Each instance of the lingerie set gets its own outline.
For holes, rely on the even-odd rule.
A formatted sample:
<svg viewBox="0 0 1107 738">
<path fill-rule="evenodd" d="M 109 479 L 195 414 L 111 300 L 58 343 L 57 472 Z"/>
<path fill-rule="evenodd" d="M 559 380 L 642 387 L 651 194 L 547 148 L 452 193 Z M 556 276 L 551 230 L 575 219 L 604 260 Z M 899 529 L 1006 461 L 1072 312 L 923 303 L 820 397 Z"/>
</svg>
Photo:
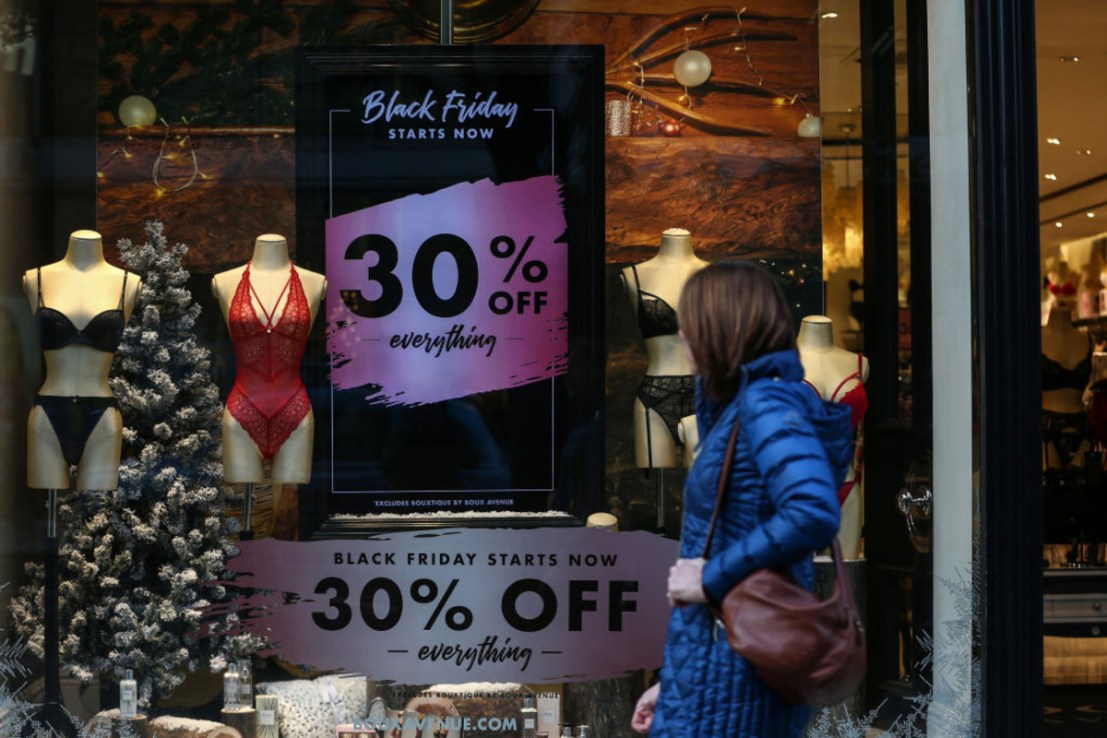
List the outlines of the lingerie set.
<svg viewBox="0 0 1107 738">
<path fill-rule="evenodd" d="M 694 378 L 690 375 L 645 375 L 635 394 L 646 410 L 646 437 L 648 456 L 648 467 L 653 467 L 650 415 L 651 410 L 661 418 L 678 450 L 682 448 L 677 426 L 682 418 L 694 414 Z M 636 268 L 633 264 L 631 270 L 634 277 L 637 296 L 637 321 L 642 334 L 645 339 L 661 336 L 677 335 L 679 328 L 676 310 L 662 298 L 641 288 Z"/>
<path fill-rule="evenodd" d="M 310 309 L 301 282 L 294 265 L 290 265 L 290 276 L 270 312 L 265 307 L 250 281 L 250 264 L 247 265 L 230 304 L 228 326 L 235 352 L 237 368 L 235 383 L 227 400 L 227 410 L 247 432 L 265 459 L 271 459 L 311 410 L 308 394 L 301 379 L 300 367 L 311 325 Z M 287 299 L 279 319 L 274 313 L 287 292 Z M 264 323 L 254 308 L 252 297 L 256 298 L 265 318 Z"/>
<path fill-rule="evenodd" d="M 1091 434 L 1091 428 L 1087 414 L 1083 412 L 1070 413 L 1042 410 L 1043 467 L 1049 467 L 1049 447 L 1053 448 L 1062 467 L 1067 467 L 1077 460 L 1078 453 Z M 1044 354 L 1041 355 L 1042 390 L 1046 391 L 1064 389 L 1084 391 L 1092 372 L 1092 349 L 1090 344 L 1088 354 L 1073 368 L 1067 368 Z"/>
<path fill-rule="evenodd" d="M 840 487 L 837 494 L 839 503 L 843 504 L 856 485 L 860 484 L 862 473 L 862 457 L 860 443 L 858 439 L 858 430 L 868 409 L 868 402 L 867 391 L 863 382 L 863 357 L 858 354 L 858 366 L 856 371 L 846 376 L 837 386 L 831 394 L 827 401 L 840 403 L 847 406 L 851 413 L 851 423 L 854 436 L 857 446 L 852 465 L 853 474 L 851 479 L 844 481 Z M 857 384 L 839 397 L 839 393 L 845 385 L 853 380 L 857 380 Z M 803 382 L 809 386 L 815 393 L 821 397 L 819 390 L 805 378 Z"/>
<path fill-rule="evenodd" d="M 44 304 L 40 267 L 37 272 L 38 305 L 34 315 L 43 351 L 59 350 L 71 345 L 84 345 L 98 351 L 113 354 L 117 351 L 122 340 L 125 324 L 124 309 L 127 275 L 125 271 L 118 308 L 103 311 L 92 318 L 84 328 L 78 329 L 67 315 Z M 120 407 L 115 397 L 38 395 L 33 404 L 42 408 L 59 442 L 65 460 L 71 467 L 79 464 L 91 433 L 107 409 Z"/>
</svg>

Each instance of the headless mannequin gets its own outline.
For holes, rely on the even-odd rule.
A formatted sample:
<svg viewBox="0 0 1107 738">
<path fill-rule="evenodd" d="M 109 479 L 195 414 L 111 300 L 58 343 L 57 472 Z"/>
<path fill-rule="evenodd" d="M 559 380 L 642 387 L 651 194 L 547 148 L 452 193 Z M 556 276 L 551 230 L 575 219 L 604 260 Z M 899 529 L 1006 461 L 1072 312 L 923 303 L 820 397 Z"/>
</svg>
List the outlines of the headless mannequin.
<svg viewBox="0 0 1107 738">
<path fill-rule="evenodd" d="M 1071 310 L 1075 308 L 1077 289 L 1075 282 L 1076 278 L 1067 261 L 1058 258 L 1050 260 L 1047 275 L 1048 287 L 1043 291 L 1042 312 L 1042 326 L 1044 327 L 1048 319 L 1049 312 L 1059 304 Z"/>
<path fill-rule="evenodd" d="M 122 307 L 124 324 L 133 310 L 141 287 L 141 279 L 109 264 L 104 258 L 100 233 L 80 229 L 70 234 L 67 252 L 62 260 L 26 272 L 23 276 L 23 288 L 33 312 L 41 305 L 61 313 L 78 329 L 83 329 L 99 314 Z M 38 395 L 49 397 L 87 398 L 113 398 L 107 377 L 115 354 L 78 343 L 43 351 L 46 374 Z M 76 466 L 76 489 L 108 490 L 117 488 L 123 425 L 118 409 L 108 406 L 92 428 Z M 44 407 L 36 404 L 28 417 L 28 486 L 37 489 L 67 489 L 70 485 L 70 466 L 64 455 L 61 442 Z"/>
<path fill-rule="evenodd" d="M 1104 260 L 1099 250 L 1093 249 L 1089 263 L 1082 268 L 1079 290 L 1078 303 L 1080 307 L 1080 316 L 1086 318 L 1093 317 L 1099 314 L 1099 294 L 1103 287 L 1100 275 L 1104 267 Z"/>
<path fill-rule="evenodd" d="M 810 384 L 824 400 L 839 400 L 859 383 L 864 383 L 868 378 L 869 364 L 865 358 L 836 346 L 833 341 L 833 324 L 830 318 L 823 316 L 807 316 L 802 320 L 797 339 L 797 347 L 804 370 L 806 382 Z M 857 559 L 860 554 L 861 533 L 863 524 L 863 492 L 861 480 L 851 490 L 843 503 L 841 525 L 838 537 L 845 559 Z M 856 457 L 846 477 L 846 483 L 855 480 L 860 464 L 860 458 Z M 855 448 L 856 455 L 861 453 L 860 428 Z M 860 377 L 857 376 L 860 359 Z"/>
<path fill-rule="evenodd" d="M 697 420 L 695 414 L 682 418 L 678 426 L 678 435 L 683 445 L 682 456 L 682 465 L 686 468 L 691 468 L 693 462 L 698 454 L 698 445 L 699 441 Z"/>
<path fill-rule="evenodd" d="M 1042 355 L 1070 369 L 1081 363 L 1089 354 L 1091 347 L 1088 336 L 1075 327 L 1071 321 L 1072 315 L 1067 303 L 1058 303 L 1051 308 L 1047 322 L 1042 331 Z M 1043 390 L 1042 399 L 1042 408 L 1047 411 L 1071 414 L 1082 413 L 1084 409 L 1083 398 L 1084 388 L 1072 388 Z"/>
<path fill-rule="evenodd" d="M 673 228 L 662 233 L 658 254 L 643 263 L 624 269 L 621 275 L 631 306 L 641 325 L 640 301 L 664 301 L 674 313 L 685 283 L 691 275 L 709 264 L 693 253 L 691 234 L 686 230 Z M 679 443 L 676 426 L 681 418 L 691 414 L 692 397 L 689 391 L 684 411 L 671 418 L 673 430 L 657 410 L 646 407 L 639 395 L 634 402 L 635 458 L 638 468 L 674 468 L 684 463 L 677 453 Z M 673 325 L 673 333 L 645 338 L 648 365 L 640 394 L 651 383 L 677 377 L 690 377 L 691 371 L 682 341 Z"/>
<path fill-rule="evenodd" d="M 213 292 L 219 301 L 224 318 L 230 326 L 231 304 L 248 266 L 250 270 L 251 299 L 255 313 L 261 318 L 268 311 L 276 325 L 284 313 L 290 294 L 285 288 L 290 279 L 291 262 L 285 237 L 275 234 L 265 234 L 257 237 L 251 261 L 247 264 L 215 275 L 212 281 Z M 262 453 L 252 437 L 230 411 L 224 409 L 222 424 L 224 477 L 227 483 L 257 483 L 264 479 Z M 271 477 L 274 484 L 300 484 L 310 481 L 314 422 L 311 409 L 273 456 Z M 325 276 L 296 267 L 296 273 L 302 285 L 312 323 L 317 315 L 326 290 Z"/>
<path fill-rule="evenodd" d="M 1042 390 L 1043 423 L 1043 469 L 1082 466 L 1084 453 L 1090 446 L 1090 436 L 1083 399 L 1086 386 L 1091 374 L 1092 361 L 1088 360 L 1092 349 L 1088 336 L 1077 329 L 1071 322 L 1071 300 L 1054 301 L 1042 333 L 1042 355 L 1066 370 L 1082 369 L 1086 360 L 1087 375 L 1078 383 L 1082 386 L 1068 386 Z M 1047 366 L 1043 361 L 1043 372 Z"/>
</svg>

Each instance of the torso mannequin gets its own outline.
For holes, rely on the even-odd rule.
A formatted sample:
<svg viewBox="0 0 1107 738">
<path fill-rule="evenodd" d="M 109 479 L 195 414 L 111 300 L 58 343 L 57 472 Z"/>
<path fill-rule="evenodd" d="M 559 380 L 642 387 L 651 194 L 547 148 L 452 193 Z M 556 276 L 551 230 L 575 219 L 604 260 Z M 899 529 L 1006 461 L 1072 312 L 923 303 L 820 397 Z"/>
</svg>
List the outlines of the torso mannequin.
<svg viewBox="0 0 1107 738">
<path fill-rule="evenodd" d="M 1071 321 L 1070 302 L 1062 301 L 1051 308 L 1047 322 L 1042 331 L 1041 367 L 1042 375 L 1043 468 L 1078 466 L 1082 463 L 1082 453 L 1090 444 L 1091 431 L 1084 407 L 1083 396 L 1092 372 L 1092 346 L 1090 338 L 1073 326 Z"/>
<path fill-rule="evenodd" d="M 1042 330 L 1042 358 L 1055 364 L 1058 369 L 1071 373 L 1050 378 L 1050 368 L 1047 361 L 1043 361 L 1043 383 L 1042 406 L 1044 410 L 1062 413 L 1083 413 L 1083 394 L 1091 374 L 1091 360 L 1092 346 L 1089 337 L 1074 326 L 1071 321 L 1071 310 L 1056 304 L 1051 310 L 1046 324 Z"/>
<path fill-rule="evenodd" d="M 678 435 L 682 445 L 682 466 L 690 469 L 698 453 L 698 446 L 699 442 L 698 431 L 698 425 L 695 414 L 682 418 L 678 426 Z"/>
<path fill-rule="evenodd" d="M 39 328 L 46 374 L 28 419 L 28 487 L 39 489 L 69 489 L 71 466 L 76 466 L 76 489 L 105 490 L 117 488 L 122 438 L 122 419 L 107 379 L 126 322 L 134 307 L 142 284 L 139 277 L 109 264 L 104 258 L 100 233 L 81 229 L 72 233 L 64 259 L 23 274 L 23 287 Z"/>
<path fill-rule="evenodd" d="M 645 342 L 648 358 L 648 366 L 634 404 L 635 447 L 636 465 L 640 468 L 672 468 L 680 465 L 678 427 L 680 419 L 693 413 L 693 386 L 690 369 L 676 321 L 676 309 L 683 286 L 691 275 L 709 264 L 694 254 L 690 232 L 674 228 L 663 232 L 658 254 L 645 262 L 624 269 L 621 275 Z"/>
<path fill-rule="evenodd" d="M 1089 262 L 1081 270 L 1081 277 L 1078 292 L 1078 303 L 1080 316 L 1085 318 L 1094 317 L 1099 314 L 1099 294 L 1103 287 L 1100 274 L 1104 266 L 1103 258 L 1098 250 L 1093 249 Z"/>
<path fill-rule="evenodd" d="M 285 237 L 266 233 L 257 238 L 250 263 L 215 275 L 211 284 L 231 333 L 238 360 L 236 383 L 222 417 L 224 478 L 228 483 L 253 483 L 263 481 L 263 459 L 272 458 L 272 479 L 275 484 L 300 484 L 310 480 L 314 419 L 300 376 L 299 359 L 326 290 L 325 276 L 292 266 Z M 283 363 L 282 358 L 295 358 L 294 363 Z"/>
<path fill-rule="evenodd" d="M 847 404 L 852 411 L 855 436 L 855 457 L 839 494 L 842 505 L 842 519 L 839 535 L 839 541 L 846 559 L 856 559 L 860 554 L 860 545 L 863 520 L 863 496 L 861 468 L 862 440 L 862 420 L 868 404 L 864 386 L 869 370 L 869 363 L 864 357 L 836 346 L 833 341 L 833 323 L 827 316 L 807 316 L 802 320 L 797 339 L 797 347 L 804 370 L 806 383 L 824 399 Z"/>
</svg>

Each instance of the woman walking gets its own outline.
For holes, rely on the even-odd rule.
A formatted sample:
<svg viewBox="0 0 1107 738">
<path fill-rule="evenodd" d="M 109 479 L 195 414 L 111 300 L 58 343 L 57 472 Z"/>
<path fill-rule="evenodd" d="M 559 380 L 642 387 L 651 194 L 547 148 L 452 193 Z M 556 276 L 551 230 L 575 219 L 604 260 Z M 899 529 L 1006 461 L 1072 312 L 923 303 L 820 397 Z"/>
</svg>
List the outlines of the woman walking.
<svg viewBox="0 0 1107 738">
<path fill-rule="evenodd" d="M 791 704 L 768 688 L 751 665 L 730 648 L 709 607 L 755 570 L 787 565 L 798 582 L 810 590 L 814 577 L 812 552 L 830 545 L 838 529 L 840 512 L 836 491 L 853 455 L 848 409 L 825 404 L 802 380 L 803 370 L 796 352 L 792 315 L 780 287 L 768 273 L 750 262 L 724 262 L 709 266 L 688 279 L 678 309 L 681 329 L 697 379 L 697 413 L 702 449 L 686 480 L 680 558 L 670 570 L 668 593 L 673 607 L 659 682 L 641 695 L 631 725 L 654 738 L 785 738 L 801 736 L 809 717 L 809 708 Z M 734 423 L 741 429 L 708 559 L 700 558 L 715 504 L 718 481 Z"/>
</svg>

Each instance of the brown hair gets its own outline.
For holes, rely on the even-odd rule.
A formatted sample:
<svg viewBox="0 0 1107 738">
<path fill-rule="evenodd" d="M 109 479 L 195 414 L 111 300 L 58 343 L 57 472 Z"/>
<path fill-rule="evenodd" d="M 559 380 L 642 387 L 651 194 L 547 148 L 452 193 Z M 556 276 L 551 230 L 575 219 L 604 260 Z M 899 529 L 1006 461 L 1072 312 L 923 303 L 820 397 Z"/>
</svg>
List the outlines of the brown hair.
<svg viewBox="0 0 1107 738">
<path fill-rule="evenodd" d="M 727 261 L 712 264 L 693 275 L 684 286 L 679 302 L 678 312 L 681 329 L 705 389 L 713 398 L 723 400 L 733 396 L 738 390 L 741 366 L 767 353 L 795 348 L 795 337 L 792 314 L 779 284 L 765 269 L 751 262 Z"/>
</svg>

